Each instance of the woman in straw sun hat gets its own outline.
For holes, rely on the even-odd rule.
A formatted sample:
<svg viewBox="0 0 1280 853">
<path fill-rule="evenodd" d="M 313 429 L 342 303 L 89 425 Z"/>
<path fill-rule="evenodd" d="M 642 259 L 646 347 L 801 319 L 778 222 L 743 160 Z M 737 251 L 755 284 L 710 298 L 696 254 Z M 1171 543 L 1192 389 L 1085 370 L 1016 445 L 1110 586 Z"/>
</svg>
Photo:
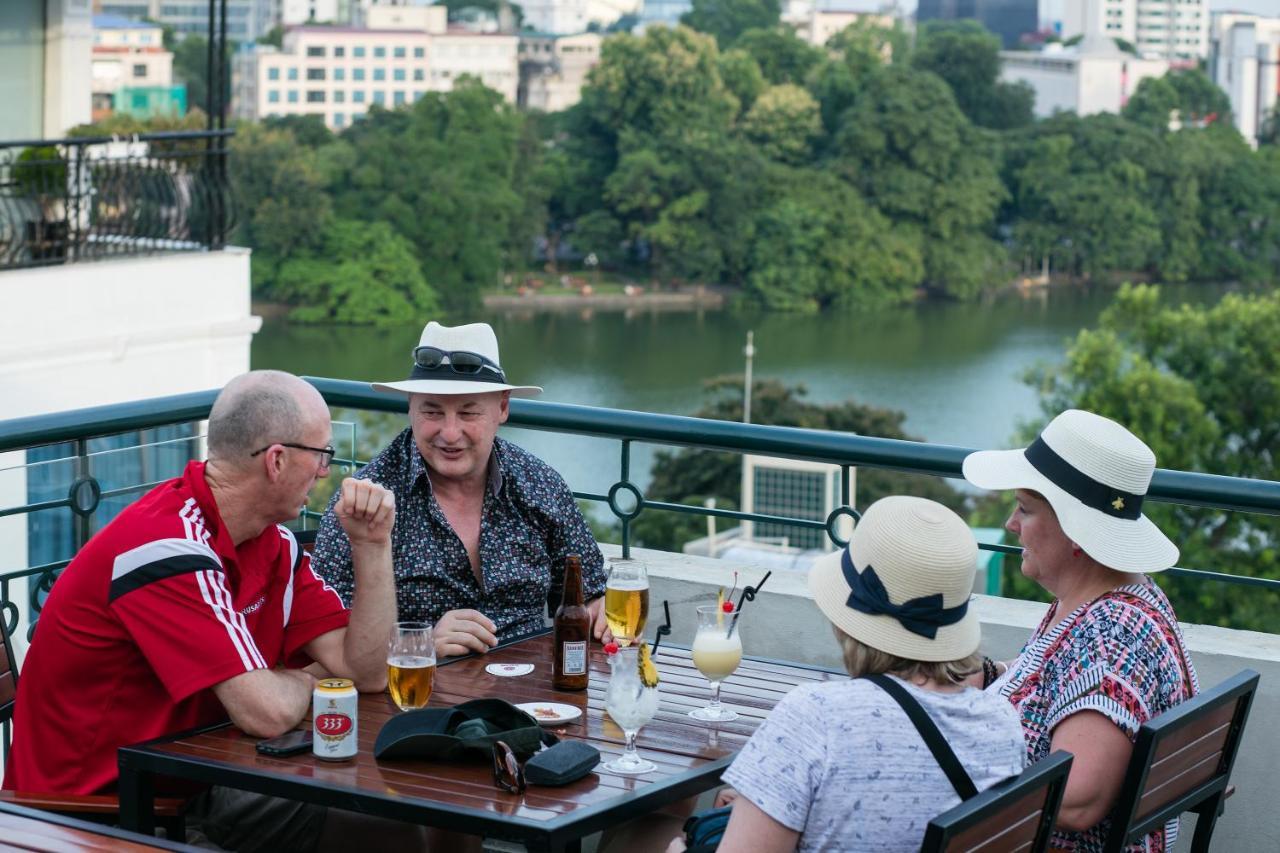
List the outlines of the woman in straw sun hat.
<svg viewBox="0 0 1280 853">
<path fill-rule="evenodd" d="M 1141 511 L 1155 465 L 1154 453 L 1139 439 L 1118 423 L 1085 411 L 1069 410 L 1055 417 L 1029 447 L 1020 450 L 976 452 L 965 459 L 962 471 L 971 484 L 987 489 L 1014 490 L 1016 505 L 1005 526 L 1023 545 L 1021 572 L 1056 597 L 1020 654 L 989 687 L 1018 708 L 1026 737 L 1029 761 L 1039 760 L 1057 748 L 1075 754 L 1052 846 L 1063 850 L 1100 851 L 1110 824 L 1106 817 L 1119 793 L 1137 729 L 1146 721 L 1198 692 L 1198 683 L 1172 605 L 1149 575 L 1173 566 L 1179 551 Z M 1128 849 L 1135 851 L 1166 851 L 1176 835 L 1176 821 Z"/>
<path fill-rule="evenodd" d="M 832 624 L 851 679 L 804 685 L 786 695 L 752 736 L 723 778 L 738 792 L 720 851 L 918 851 L 929 819 L 960 802 L 962 788 L 967 797 L 1023 770 L 1025 747 L 1017 715 L 1001 697 L 964 684 L 965 679 L 980 668 L 978 619 L 968 606 L 975 573 L 977 546 L 971 531 L 955 513 L 938 503 L 916 497 L 886 497 L 867 508 L 845 549 L 821 559 L 810 572 L 809 585 L 816 604 Z M 903 691 L 936 725 L 962 766 L 963 785 L 950 779 L 894 694 Z M 685 849 L 679 839 L 668 850 Z"/>
</svg>

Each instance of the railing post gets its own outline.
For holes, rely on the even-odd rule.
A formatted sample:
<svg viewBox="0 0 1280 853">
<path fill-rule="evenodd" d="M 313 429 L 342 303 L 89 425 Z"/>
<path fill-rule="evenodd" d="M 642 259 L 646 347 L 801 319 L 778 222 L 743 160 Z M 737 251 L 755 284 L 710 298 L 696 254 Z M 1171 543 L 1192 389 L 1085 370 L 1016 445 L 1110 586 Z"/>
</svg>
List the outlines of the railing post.
<svg viewBox="0 0 1280 853">
<path fill-rule="evenodd" d="M 83 514 L 73 510 L 73 531 L 75 554 L 79 552 L 87 543 L 91 536 L 91 519 L 89 514 Z M 75 441 L 76 466 L 76 481 L 92 478 L 89 468 L 87 445 L 87 439 L 82 438 Z"/>
<path fill-rule="evenodd" d="M 631 439 L 624 439 L 621 443 L 621 457 L 620 482 L 629 482 L 630 454 Z M 630 518 L 624 515 L 621 519 L 622 531 L 621 542 L 623 559 L 630 559 Z"/>
</svg>

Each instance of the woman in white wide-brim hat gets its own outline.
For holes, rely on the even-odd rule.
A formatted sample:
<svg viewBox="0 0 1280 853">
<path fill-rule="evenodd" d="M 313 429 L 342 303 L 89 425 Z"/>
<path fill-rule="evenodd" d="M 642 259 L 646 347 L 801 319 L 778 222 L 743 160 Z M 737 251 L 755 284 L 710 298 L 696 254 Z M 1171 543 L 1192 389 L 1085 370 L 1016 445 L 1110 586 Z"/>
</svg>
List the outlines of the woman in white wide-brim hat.
<svg viewBox="0 0 1280 853">
<path fill-rule="evenodd" d="M 1075 754 L 1052 846 L 1073 851 L 1100 851 L 1109 825 L 1107 816 L 1120 790 L 1138 726 L 1197 692 L 1199 685 L 1170 602 L 1149 575 L 1173 566 L 1179 550 L 1141 511 L 1155 466 L 1154 452 L 1123 426 L 1087 411 L 1069 410 L 1054 418 L 1030 446 L 1020 450 L 976 452 L 965 459 L 962 471 L 971 484 L 987 489 L 1014 490 L 1016 505 L 1005 526 L 1023 545 L 1021 571 L 1056 598 L 1018 657 L 989 687 L 1009 699 L 1021 714 L 1030 762 L 1039 760 L 1057 748 Z M 1171 842 L 1176 826 L 1160 830 L 1132 849 L 1165 850 Z"/>
<path fill-rule="evenodd" d="M 929 820 L 959 802 L 961 786 L 950 780 L 892 692 L 904 691 L 934 722 L 969 778 L 968 796 L 1022 771 L 1025 748 L 1017 714 L 1001 697 L 963 684 L 979 667 L 979 622 L 969 606 L 977 559 L 976 540 L 961 518 L 944 506 L 922 498 L 899 496 L 880 499 L 865 510 L 846 548 L 821 559 L 809 572 L 809 586 L 816 604 L 832 624 L 851 678 L 799 686 L 782 699 L 748 741 L 723 778 L 737 793 L 720 851 L 918 851 Z M 669 850 L 685 849 L 679 840 Z"/>
</svg>

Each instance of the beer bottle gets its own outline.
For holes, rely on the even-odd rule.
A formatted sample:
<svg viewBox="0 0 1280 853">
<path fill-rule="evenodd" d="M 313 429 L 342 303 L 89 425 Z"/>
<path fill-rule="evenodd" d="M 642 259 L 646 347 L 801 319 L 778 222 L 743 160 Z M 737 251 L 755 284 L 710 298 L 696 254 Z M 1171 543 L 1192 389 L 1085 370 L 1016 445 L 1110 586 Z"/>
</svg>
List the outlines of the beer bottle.
<svg viewBox="0 0 1280 853">
<path fill-rule="evenodd" d="M 584 605 L 580 555 L 570 554 L 565 559 L 562 600 L 554 616 L 554 645 L 553 684 L 555 688 L 566 690 L 585 690 L 588 685 L 588 651 L 590 639 L 590 616 L 588 608 Z"/>
</svg>

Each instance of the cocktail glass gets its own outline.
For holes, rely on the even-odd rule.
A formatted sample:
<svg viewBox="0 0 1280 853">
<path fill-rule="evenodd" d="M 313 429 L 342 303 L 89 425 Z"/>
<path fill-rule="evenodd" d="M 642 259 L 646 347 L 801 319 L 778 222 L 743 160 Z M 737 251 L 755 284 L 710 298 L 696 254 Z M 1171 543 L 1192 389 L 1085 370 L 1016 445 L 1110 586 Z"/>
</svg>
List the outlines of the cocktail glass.
<svg viewBox="0 0 1280 853">
<path fill-rule="evenodd" d="M 612 670 L 606 696 L 606 711 L 623 731 L 626 739 L 623 755 L 601 766 L 610 772 L 627 775 L 638 775 L 657 770 L 657 765 L 640 757 L 634 746 L 639 730 L 655 716 L 659 701 L 658 687 L 647 687 L 642 683 L 639 673 L 639 646 L 623 647 L 609 658 Z"/>
<path fill-rule="evenodd" d="M 605 592 L 605 616 L 614 639 L 623 647 L 630 646 L 642 636 L 646 624 L 649 607 L 649 582 L 645 565 L 636 560 L 614 560 L 611 565 Z"/>
<path fill-rule="evenodd" d="M 695 666 L 710 683 L 713 698 L 707 706 L 687 712 L 695 719 L 706 722 L 725 722 L 739 718 L 737 713 L 721 704 L 719 697 L 722 682 L 737 669 L 741 661 L 742 653 L 740 630 L 740 612 L 726 613 L 718 605 L 706 605 L 697 607 L 698 625 L 692 646 L 692 658 Z"/>
</svg>

